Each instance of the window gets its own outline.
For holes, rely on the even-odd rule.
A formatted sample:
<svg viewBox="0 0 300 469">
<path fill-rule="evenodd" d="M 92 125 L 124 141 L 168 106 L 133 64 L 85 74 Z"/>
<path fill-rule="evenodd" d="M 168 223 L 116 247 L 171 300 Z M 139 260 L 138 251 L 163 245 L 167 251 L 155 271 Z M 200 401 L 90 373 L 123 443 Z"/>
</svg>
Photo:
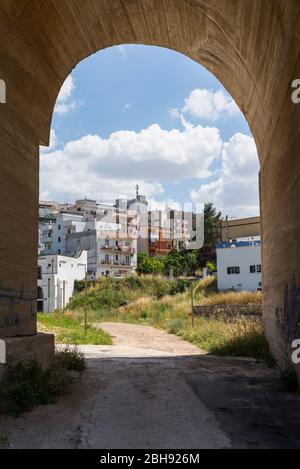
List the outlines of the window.
<svg viewBox="0 0 300 469">
<path fill-rule="evenodd" d="M 61 241 L 61 237 L 58 237 L 58 243 L 62 242 Z"/>
<path fill-rule="evenodd" d="M 61 230 L 61 225 L 59 223 L 58 227 L 58 230 Z"/>
<path fill-rule="evenodd" d="M 228 267 L 227 269 L 227 273 L 228 275 L 235 274 L 239 274 L 240 272 L 240 267 L 238 266 L 234 266 L 232 267 Z"/>
<path fill-rule="evenodd" d="M 126 266 L 130 266 L 130 257 L 128 256 L 126 256 Z"/>
<path fill-rule="evenodd" d="M 256 266 L 255 265 L 251 265 L 250 268 L 250 273 L 255 273 L 256 271 Z"/>
<path fill-rule="evenodd" d="M 38 266 L 38 278 L 39 280 L 42 279 L 42 267 L 40 266 Z"/>
<path fill-rule="evenodd" d="M 261 265 L 257 265 L 256 268 L 258 273 L 261 273 Z"/>
</svg>

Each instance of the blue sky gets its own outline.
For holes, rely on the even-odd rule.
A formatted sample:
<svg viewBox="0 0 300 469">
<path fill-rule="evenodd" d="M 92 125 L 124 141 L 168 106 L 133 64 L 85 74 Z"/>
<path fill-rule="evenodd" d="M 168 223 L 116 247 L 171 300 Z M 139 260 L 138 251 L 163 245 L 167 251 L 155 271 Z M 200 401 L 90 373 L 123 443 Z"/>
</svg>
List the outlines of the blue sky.
<svg viewBox="0 0 300 469">
<path fill-rule="evenodd" d="M 185 203 L 201 204 L 209 200 L 213 201 L 222 212 L 232 217 L 258 214 L 258 190 L 257 183 L 258 161 L 255 145 L 245 119 L 217 79 L 200 65 L 179 53 L 158 47 L 130 45 L 110 48 L 97 53 L 78 64 L 62 88 L 53 116 L 51 147 L 41 149 L 41 198 L 69 202 L 85 196 L 103 200 L 109 200 L 122 195 L 132 196 L 137 182 L 152 204 L 173 205 Z"/>
</svg>

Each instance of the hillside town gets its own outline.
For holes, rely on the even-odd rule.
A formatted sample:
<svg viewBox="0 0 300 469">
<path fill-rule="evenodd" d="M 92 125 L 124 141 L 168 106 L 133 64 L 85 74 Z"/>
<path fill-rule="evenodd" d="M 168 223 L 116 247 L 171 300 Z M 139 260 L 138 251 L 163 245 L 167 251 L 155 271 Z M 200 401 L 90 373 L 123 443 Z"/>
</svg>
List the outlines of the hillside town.
<svg viewBox="0 0 300 469">
<path fill-rule="evenodd" d="M 136 197 L 132 199 L 117 199 L 114 204 L 102 203 L 87 198 L 76 200 L 74 204 L 40 201 L 39 208 L 38 282 L 38 311 L 51 312 L 60 308 L 65 308 L 73 294 L 75 282 L 84 279 L 86 274 L 88 279 L 92 281 L 104 276 L 109 277 L 120 278 L 135 274 L 137 270 L 139 255 L 160 259 L 172 252 L 192 251 L 200 256 L 199 266 L 202 270 L 201 276 L 207 273 L 207 263 L 212 260 L 216 263 L 218 275 L 218 287 L 220 291 L 230 289 L 256 291 L 261 290 L 261 266 L 260 221 L 259 217 L 229 220 L 225 218 L 221 222 L 213 260 L 211 246 L 204 244 L 203 228 L 203 214 L 171 209 L 150 210 L 145 196 L 139 194 L 139 187 L 136 185 Z M 169 276 L 175 273 L 170 271 Z"/>
</svg>

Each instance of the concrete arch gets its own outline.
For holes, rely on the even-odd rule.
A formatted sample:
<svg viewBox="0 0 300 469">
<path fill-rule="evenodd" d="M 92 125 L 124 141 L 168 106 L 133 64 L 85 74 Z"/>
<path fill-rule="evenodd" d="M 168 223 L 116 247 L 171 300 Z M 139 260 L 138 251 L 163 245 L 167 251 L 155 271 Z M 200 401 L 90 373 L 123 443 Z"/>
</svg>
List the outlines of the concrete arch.
<svg viewBox="0 0 300 469">
<path fill-rule="evenodd" d="M 283 365 L 288 354 L 299 311 L 298 286 L 300 282 L 300 223 L 299 219 L 300 199 L 300 160 L 297 155 L 300 139 L 300 109 L 291 102 L 291 82 L 300 76 L 300 44 L 299 40 L 300 6 L 297 0 L 87 0 L 2 0 L 0 7 L 0 78 L 5 81 L 7 93 L 6 104 L 0 106 L 0 168 L 1 216 L 5 221 L 0 233 L 0 338 L 36 334 L 36 275 L 39 145 L 48 143 L 52 112 L 61 85 L 74 66 L 92 53 L 113 45 L 131 43 L 163 46 L 181 52 L 203 65 L 219 79 L 236 101 L 251 127 L 258 149 L 261 167 L 260 181 L 263 228 L 264 294 L 264 310 L 267 335 L 273 351 Z"/>
</svg>

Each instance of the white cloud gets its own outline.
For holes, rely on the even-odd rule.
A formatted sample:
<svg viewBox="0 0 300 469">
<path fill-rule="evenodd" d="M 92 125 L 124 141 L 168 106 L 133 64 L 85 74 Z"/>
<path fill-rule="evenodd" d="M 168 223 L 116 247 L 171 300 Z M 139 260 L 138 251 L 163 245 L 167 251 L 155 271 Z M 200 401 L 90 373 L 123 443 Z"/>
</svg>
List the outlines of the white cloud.
<svg viewBox="0 0 300 469">
<path fill-rule="evenodd" d="M 185 128 L 181 131 L 177 129 L 167 131 L 154 124 L 139 132 L 129 131 L 119 131 L 111 134 L 109 138 L 103 139 L 98 135 L 87 135 L 78 140 L 69 142 L 61 149 L 41 154 L 41 187 L 43 191 L 51 187 L 52 197 L 60 198 L 62 194 L 72 196 L 83 193 L 87 195 L 107 193 L 116 194 L 132 191 L 131 186 L 137 182 L 148 196 L 162 192 L 161 181 L 178 181 L 188 178 L 205 178 L 211 175 L 210 165 L 219 157 L 222 145 L 218 129 L 199 126 L 194 127 L 184 121 Z"/>
<path fill-rule="evenodd" d="M 179 117 L 180 119 L 180 113 L 178 109 L 176 108 L 170 108 L 168 112 L 169 112 L 170 117 L 178 119 Z"/>
<path fill-rule="evenodd" d="M 252 137 L 238 133 L 231 137 L 228 142 L 224 143 L 221 155 L 221 169 L 218 179 L 206 184 L 201 185 L 198 189 L 192 190 L 190 194 L 193 202 L 203 203 L 211 200 L 223 213 L 233 217 L 248 216 L 253 216 L 259 214 L 259 197 L 258 180 L 259 164 L 257 152 L 254 140 Z"/>
<path fill-rule="evenodd" d="M 240 114 L 240 111 L 236 104 L 230 96 L 226 94 L 221 90 L 215 92 L 208 89 L 195 89 L 190 93 L 189 97 L 185 99 L 185 102 L 181 112 L 197 118 L 209 121 L 215 121 L 222 118 L 234 116 Z M 174 117 L 177 110 L 172 110 Z"/>
<path fill-rule="evenodd" d="M 123 108 L 125 111 L 130 109 L 132 107 L 132 103 L 130 102 L 126 103 L 123 107 Z"/>
<path fill-rule="evenodd" d="M 65 81 L 62 87 L 58 96 L 54 112 L 60 115 L 64 115 L 77 109 L 82 103 L 73 98 L 73 95 L 76 89 L 76 84 L 74 79 L 70 74 Z"/>
<path fill-rule="evenodd" d="M 180 203 L 172 199 L 168 198 L 162 199 L 164 200 L 159 200 L 159 201 L 154 198 L 150 198 L 148 201 L 148 206 L 150 211 L 161 210 L 171 209 L 176 210 L 183 210 L 183 205 Z"/>
</svg>

